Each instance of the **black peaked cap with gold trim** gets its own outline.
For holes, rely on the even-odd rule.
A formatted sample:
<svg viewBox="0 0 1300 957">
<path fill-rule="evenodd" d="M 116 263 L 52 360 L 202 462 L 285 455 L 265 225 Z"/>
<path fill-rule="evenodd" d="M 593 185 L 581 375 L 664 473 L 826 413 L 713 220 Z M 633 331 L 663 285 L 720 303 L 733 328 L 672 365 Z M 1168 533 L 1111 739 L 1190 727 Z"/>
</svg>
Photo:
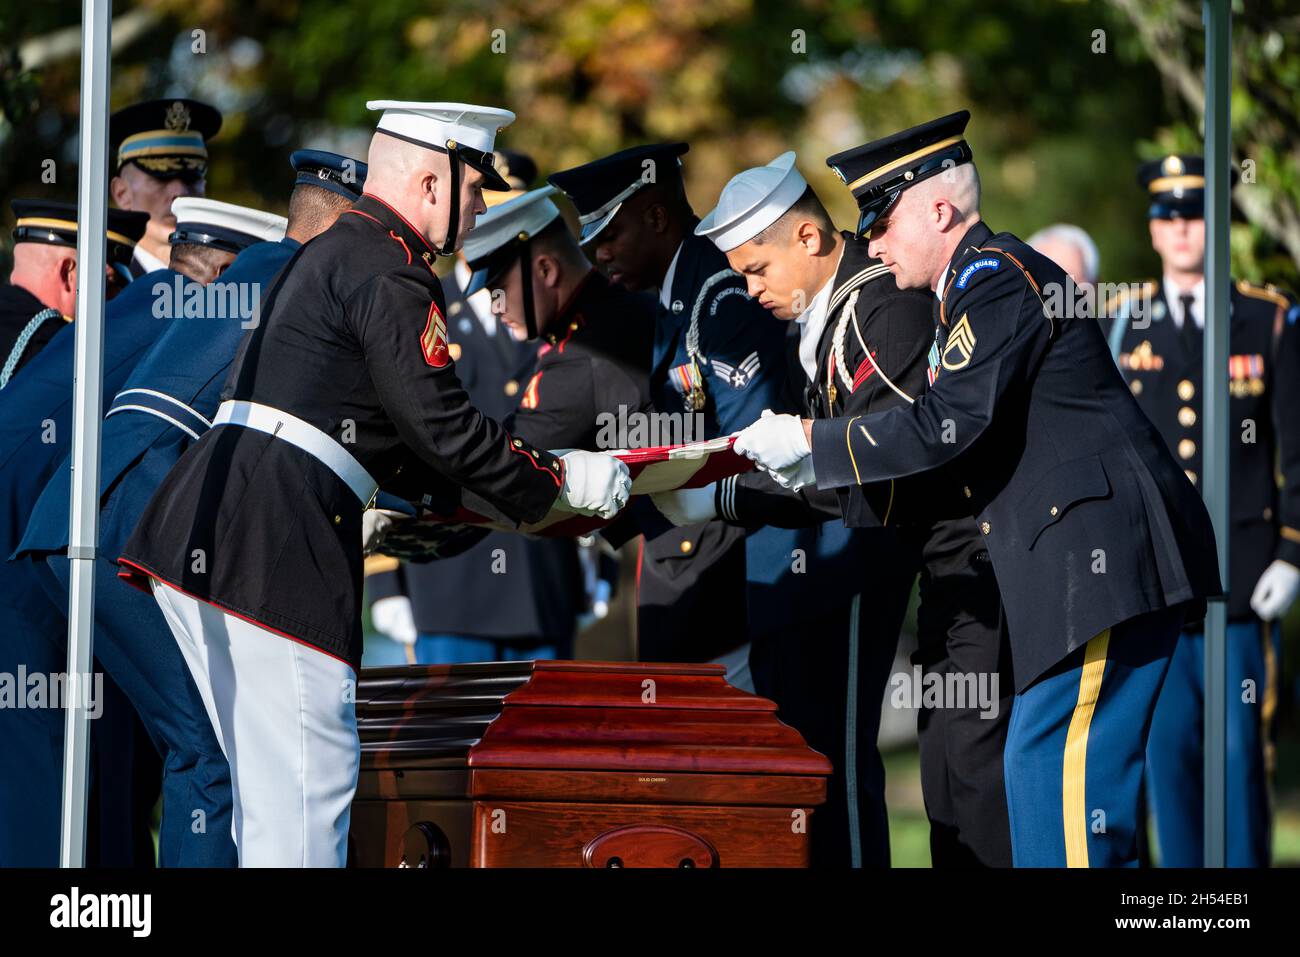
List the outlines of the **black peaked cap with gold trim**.
<svg viewBox="0 0 1300 957">
<path fill-rule="evenodd" d="M 15 243 L 39 243 L 76 248 L 78 231 L 76 203 L 28 199 L 13 199 L 11 204 L 16 220 L 13 238 Z M 136 243 L 143 237 L 149 218 L 148 212 L 108 209 L 106 230 L 108 262 L 123 265 L 131 261 Z"/>
<path fill-rule="evenodd" d="M 857 235 L 862 236 L 868 233 L 873 223 L 885 216 L 898 200 L 904 190 L 950 167 L 971 161 L 972 153 L 963 135 L 970 118 L 970 111 L 962 110 L 943 117 L 828 157 L 826 162 L 848 188 L 857 202 L 860 212 Z"/>
<path fill-rule="evenodd" d="M 153 177 L 161 179 L 183 178 L 189 180 L 204 178 L 208 161 L 207 143 L 222 127 L 222 114 L 212 106 L 198 101 L 181 98 L 169 98 L 133 104 L 112 114 L 109 121 L 110 159 L 114 172 L 118 172 L 129 163 L 134 163 Z"/>
<path fill-rule="evenodd" d="M 1137 176 L 1138 185 L 1147 190 L 1150 200 L 1148 215 L 1149 219 L 1195 219 L 1204 217 L 1205 165 L 1202 155 L 1172 154 L 1139 165 Z M 1238 175 L 1236 169 L 1230 169 L 1231 185 L 1236 186 Z"/>
</svg>

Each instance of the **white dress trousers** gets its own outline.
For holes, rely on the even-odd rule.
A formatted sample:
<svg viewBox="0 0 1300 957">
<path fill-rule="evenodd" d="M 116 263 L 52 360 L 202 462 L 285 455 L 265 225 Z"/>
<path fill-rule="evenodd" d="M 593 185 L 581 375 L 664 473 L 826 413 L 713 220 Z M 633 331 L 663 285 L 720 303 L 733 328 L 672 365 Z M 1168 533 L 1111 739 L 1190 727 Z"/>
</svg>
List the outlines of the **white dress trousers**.
<svg viewBox="0 0 1300 957">
<path fill-rule="evenodd" d="M 348 664 L 313 648 L 277 634 L 155 580 L 152 590 L 192 673 L 231 769 L 234 799 L 232 826 L 241 867 L 343 867 L 346 862 L 350 807 L 358 780 L 360 749 L 355 710 L 356 675 Z"/>
</svg>

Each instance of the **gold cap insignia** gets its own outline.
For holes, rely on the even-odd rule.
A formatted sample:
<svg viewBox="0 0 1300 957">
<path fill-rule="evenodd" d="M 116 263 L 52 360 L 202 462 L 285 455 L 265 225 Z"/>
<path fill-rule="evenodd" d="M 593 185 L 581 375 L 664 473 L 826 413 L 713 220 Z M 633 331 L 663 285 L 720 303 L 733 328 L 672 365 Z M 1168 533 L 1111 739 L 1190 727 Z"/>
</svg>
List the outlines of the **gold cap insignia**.
<svg viewBox="0 0 1300 957">
<path fill-rule="evenodd" d="M 191 112 L 181 101 L 175 101 L 167 111 L 164 122 L 165 129 L 172 131 L 188 131 L 191 120 Z"/>
</svg>

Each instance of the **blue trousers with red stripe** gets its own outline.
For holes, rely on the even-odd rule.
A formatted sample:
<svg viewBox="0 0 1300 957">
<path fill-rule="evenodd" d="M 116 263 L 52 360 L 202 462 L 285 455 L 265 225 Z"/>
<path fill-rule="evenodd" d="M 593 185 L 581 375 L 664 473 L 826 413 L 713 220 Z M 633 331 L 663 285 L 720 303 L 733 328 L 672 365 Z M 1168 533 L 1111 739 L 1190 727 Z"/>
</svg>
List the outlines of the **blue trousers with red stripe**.
<svg viewBox="0 0 1300 957">
<path fill-rule="evenodd" d="M 1271 832 L 1267 774 L 1265 754 L 1276 696 L 1281 628 L 1256 620 L 1230 623 L 1227 630 L 1226 661 L 1228 699 L 1227 720 L 1226 861 L 1232 867 L 1263 867 L 1269 864 Z M 1204 633 L 1185 633 L 1179 639 L 1156 707 L 1148 748 L 1147 788 L 1157 836 L 1159 863 L 1171 867 L 1203 867 L 1203 760 Z"/>
<path fill-rule="evenodd" d="M 1172 608 L 1131 618 L 1097 635 L 1015 697 L 1004 755 L 1004 770 L 1015 867 L 1136 866 L 1138 862 L 1138 831 L 1141 823 L 1141 794 L 1148 736 L 1155 706 L 1183 620 L 1183 608 Z"/>
</svg>

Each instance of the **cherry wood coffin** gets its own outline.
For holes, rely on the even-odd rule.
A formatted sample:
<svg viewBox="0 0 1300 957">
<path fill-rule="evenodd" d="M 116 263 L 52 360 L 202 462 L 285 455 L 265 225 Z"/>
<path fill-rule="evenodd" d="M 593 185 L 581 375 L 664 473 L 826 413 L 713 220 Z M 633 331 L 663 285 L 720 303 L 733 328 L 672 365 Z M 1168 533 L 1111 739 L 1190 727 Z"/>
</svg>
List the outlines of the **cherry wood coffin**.
<svg viewBox="0 0 1300 957">
<path fill-rule="evenodd" d="M 362 752 L 359 782 L 351 814 L 351 856 L 358 867 L 804 867 L 808 860 L 808 833 L 815 808 L 823 802 L 830 762 L 775 716 L 776 704 L 728 685 L 721 665 L 607 662 L 528 661 L 479 664 L 363 669 L 358 686 L 357 713 Z"/>
</svg>

